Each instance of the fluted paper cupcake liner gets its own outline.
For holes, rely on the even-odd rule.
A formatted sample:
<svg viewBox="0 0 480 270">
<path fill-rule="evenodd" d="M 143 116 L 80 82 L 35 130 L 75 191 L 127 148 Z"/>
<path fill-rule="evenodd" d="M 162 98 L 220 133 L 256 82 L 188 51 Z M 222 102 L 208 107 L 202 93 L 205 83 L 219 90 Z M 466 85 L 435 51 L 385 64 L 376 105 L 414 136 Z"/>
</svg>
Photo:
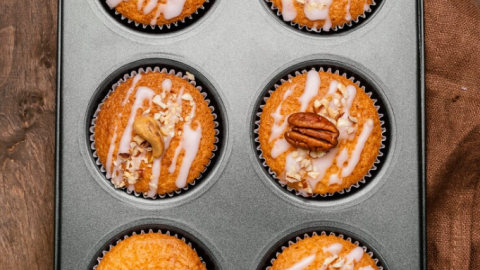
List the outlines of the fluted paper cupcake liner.
<svg viewBox="0 0 480 270">
<path fill-rule="evenodd" d="M 381 159 L 384 155 L 382 150 L 386 148 L 385 143 L 387 139 L 386 134 L 387 130 L 385 126 L 384 114 L 379 112 L 380 108 L 377 99 L 372 98 L 372 92 L 366 90 L 364 86 L 362 86 L 361 80 L 357 80 L 354 76 L 349 76 L 345 73 L 340 74 L 340 71 L 336 70 L 332 73 L 332 68 L 329 68 L 325 71 L 323 67 L 318 68 L 320 69 L 311 68 L 318 72 L 325 72 L 343 76 L 358 86 L 371 98 L 379 116 L 382 133 L 381 145 L 379 149 L 379 152 L 372 167 L 362 179 L 349 187 L 333 193 L 321 194 L 315 193 L 310 196 L 305 195 L 304 193 L 288 186 L 285 182 L 278 178 L 276 174 L 267 164 L 262 151 L 259 138 L 260 119 L 264 106 L 271 95 L 279 86 L 288 80 L 281 79 L 273 85 L 274 89 L 267 92 L 263 98 L 263 100 L 256 113 L 254 134 L 254 142 L 258 145 L 256 148 L 261 164 L 267 169 L 269 174 L 272 178 L 275 181 L 291 193 L 295 193 L 295 195 L 310 199 L 319 197 L 319 196 L 324 198 L 333 196 L 337 194 L 343 195 L 351 192 L 354 188 L 357 189 L 366 183 L 368 179 L 372 178 L 372 172 L 378 169 L 378 165 L 381 163 Z M 308 70 L 304 69 L 299 71 L 290 72 L 287 76 L 289 80 L 296 76 L 308 73 Z M 312 187 L 313 191 L 316 187 Z"/>
<path fill-rule="evenodd" d="M 113 244 L 108 245 L 107 249 L 102 250 L 101 254 L 103 254 L 101 256 L 96 258 L 97 263 L 93 266 L 92 270 L 96 270 L 107 253 L 111 251 L 114 247 L 124 240 L 125 240 L 137 234 L 136 232 L 131 232 L 133 233 L 126 234 L 118 240 Z M 198 254 L 196 248 L 184 237 L 182 237 L 175 233 L 172 234 L 169 230 L 164 230 L 164 232 L 163 233 L 161 229 L 150 229 L 146 232 L 142 229 L 139 234 L 141 235 L 151 233 L 157 233 L 175 237 L 176 238 L 184 242 L 185 243 Z M 199 257 L 202 263 L 206 268 L 208 266 L 207 265 L 203 258 L 200 255 Z"/>
<path fill-rule="evenodd" d="M 351 20 L 347 22 L 342 25 L 338 25 L 329 29 L 329 31 L 324 30 L 321 28 L 310 28 L 304 25 L 301 25 L 295 22 L 291 21 L 284 21 L 282 14 L 279 8 L 277 8 L 271 0 L 264 0 L 266 3 L 277 17 L 284 22 L 297 29 L 313 33 L 329 33 L 330 31 L 334 33 L 343 31 L 351 28 L 354 26 L 358 25 L 364 21 L 368 16 L 372 14 L 378 5 L 382 0 L 373 0 L 372 5 L 371 3 L 368 10 L 367 10 L 361 15 L 356 18 Z"/>
<path fill-rule="evenodd" d="M 95 127 L 98 115 L 103 104 L 119 85 L 138 74 L 142 74 L 151 72 L 155 72 L 169 74 L 184 79 L 194 86 L 202 95 L 209 106 L 214 119 L 215 137 L 214 148 L 209 162 L 205 167 L 201 174 L 193 182 L 189 183 L 183 188 L 167 194 L 157 194 L 153 197 L 147 197 L 146 193 L 138 193 L 138 192 L 129 190 L 127 186 L 118 189 L 123 189 L 128 194 L 147 199 L 161 199 L 178 195 L 194 187 L 198 181 L 202 179 L 204 173 L 209 169 L 212 160 L 215 156 L 215 152 L 218 150 L 219 136 L 220 132 L 218 128 L 220 124 L 217 120 L 217 115 L 215 112 L 215 107 L 209 104 L 211 103 L 207 93 L 203 89 L 201 86 L 197 86 L 195 80 L 191 80 L 187 75 L 176 71 L 173 69 L 161 68 L 157 66 L 152 67 L 140 68 L 138 70 L 134 70 L 126 74 L 122 78 L 112 85 L 110 90 L 99 104 L 92 118 L 89 130 L 90 136 L 89 136 L 92 153 L 95 160 L 95 163 L 105 177 L 111 184 L 114 189 L 115 187 L 106 176 L 106 171 L 97 154 L 95 143 Z"/>
<path fill-rule="evenodd" d="M 374 261 L 379 270 L 384 270 L 384 268 L 381 264 L 381 260 L 377 258 L 373 251 L 370 251 L 368 247 L 362 244 L 357 240 L 343 234 L 333 232 L 329 231 L 313 231 L 309 233 L 303 233 L 296 236 L 294 241 L 290 240 L 281 245 L 281 250 L 282 252 L 289 247 L 307 238 L 310 238 L 314 236 L 335 236 L 347 241 L 357 246 L 362 248 Z M 266 266 L 265 270 L 270 270 L 272 267 L 274 262 L 278 257 L 282 253 L 277 251 L 275 254 L 271 254 L 270 262 L 270 266 Z"/>
<path fill-rule="evenodd" d="M 102 4 L 112 16 L 114 18 L 121 23 L 125 23 L 129 26 L 139 31 L 147 32 L 152 33 L 159 33 L 170 32 L 182 29 L 187 26 L 188 23 L 193 23 L 206 13 L 214 3 L 216 0 L 206 0 L 202 6 L 198 8 L 195 12 L 188 16 L 182 19 L 169 24 L 159 25 L 143 24 L 131 19 L 124 16 L 114 8 L 111 8 L 106 5 L 105 0 L 99 0 Z"/>
</svg>

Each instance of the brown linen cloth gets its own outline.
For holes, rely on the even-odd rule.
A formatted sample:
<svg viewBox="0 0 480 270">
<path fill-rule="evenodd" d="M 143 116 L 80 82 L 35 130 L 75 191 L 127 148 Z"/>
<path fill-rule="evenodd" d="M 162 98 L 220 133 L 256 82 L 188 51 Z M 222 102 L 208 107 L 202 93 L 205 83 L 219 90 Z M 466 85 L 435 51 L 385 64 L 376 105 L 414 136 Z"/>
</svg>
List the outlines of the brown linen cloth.
<svg viewBox="0 0 480 270">
<path fill-rule="evenodd" d="M 474 4 L 479 0 L 425 0 L 425 6 L 427 109 L 427 203 L 428 269 L 436 270 L 451 269 L 480 269 L 480 63 L 480 11 Z"/>
</svg>

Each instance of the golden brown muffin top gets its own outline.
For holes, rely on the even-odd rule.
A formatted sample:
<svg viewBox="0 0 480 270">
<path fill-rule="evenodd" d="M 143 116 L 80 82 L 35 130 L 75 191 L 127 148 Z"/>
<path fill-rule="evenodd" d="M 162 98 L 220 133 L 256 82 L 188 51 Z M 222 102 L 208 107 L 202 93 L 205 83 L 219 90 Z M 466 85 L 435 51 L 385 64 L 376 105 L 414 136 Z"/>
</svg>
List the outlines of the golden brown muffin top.
<svg viewBox="0 0 480 270">
<path fill-rule="evenodd" d="M 212 112 L 200 91 L 185 79 L 169 74 L 158 72 L 147 72 L 133 77 L 120 84 L 109 96 L 101 107 L 95 125 L 95 144 L 97 154 L 106 171 L 107 176 L 117 188 L 126 187 L 139 193 L 143 193 L 149 197 L 153 197 L 157 194 L 170 193 L 185 187 L 199 177 L 209 163 L 213 152 L 215 140 L 215 125 Z M 148 128 L 152 127 L 154 132 L 150 135 L 159 135 L 149 141 L 147 133 L 143 134 L 137 129 L 139 125 Z M 164 147 L 160 157 L 155 157 L 156 144 Z"/>
<path fill-rule="evenodd" d="M 369 96 L 357 85 L 343 76 L 326 72 L 319 72 L 312 70 L 307 73 L 296 76 L 285 82 L 275 90 L 265 104 L 260 119 L 259 137 L 262 152 L 267 164 L 281 181 L 305 195 L 334 193 L 349 187 L 361 180 L 372 167 L 378 155 L 382 139 L 382 131 L 377 110 Z M 307 148 L 297 145 L 292 145 L 287 139 L 286 134 L 299 127 L 291 124 L 291 116 L 300 112 L 307 112 L 321 117 L 323 121 L 337 128 L 339 134 L 336 146 L 324 151 L 311 151 Z M 324 143 L 324 138 L 315 138 L 316 134 L 307 137 Z M 324 134 L 331 135 L 329 131 L 323 129 Z"/>
<path fill-rule="evenodd" d="M 178 21 L 181 21 L 195 13 L 203 5 L 206 0 L 106 0 L 110 8 L 114 8 L 125 17 L 138 23 L 146 25 L 162 25 L 171 24 Z"/>
<path fill-rule="evenodd" d="M 159 269 L 166 270 L 207 270 L 194 250 L 181 240 L 175 237 L 158 233 L 147 233 L 149 234 L 134 235 L 120 242 L 109 251 L 99 263 L 97 270 L 125 270 L 130 269 L 155 270 Z"/>
<path fill-rule="evenodd" d="M 373 0 L 271 0 L 274 6 L 278 8 L 282 16 L 285 21 L 291 21 L 300 25 L 315 29 L 322 29 L 323 31 L 327 31 L 338 26 L 341 26 L 355 20 L 366 12 L 370 10 L 370 6 L 373 2 Z"/>
<path fill-rule="evenodd" d="M 301 240 L 287 248 L 283 251 L 273 263 L 271 270 L 361 270 L 377 270 L 379 269 L 373 259 L 365 252 L 363 248 L 356 245 L 339 237 L 331 235 L 329 236 L 322 235 L 315 236 Z"/>
</svg>

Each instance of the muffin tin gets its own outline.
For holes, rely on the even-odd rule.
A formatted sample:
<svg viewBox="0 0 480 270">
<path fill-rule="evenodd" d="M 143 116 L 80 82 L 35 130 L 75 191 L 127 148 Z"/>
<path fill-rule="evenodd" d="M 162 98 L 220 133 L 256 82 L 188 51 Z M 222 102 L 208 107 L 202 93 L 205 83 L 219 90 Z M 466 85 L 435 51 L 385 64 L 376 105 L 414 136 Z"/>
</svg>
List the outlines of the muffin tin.
<svg viewBox="0 0 480 270">
<path fill-rule="evenodd" d="M 425 226 L 425 121 L 423 29 L 423 0 L 378 1 L 374 11 L 362 22 L 345 31 L 322 33 L 307 33 L 280 21 L 264 0 L 227 1 L 215 0 L 199 18 L 191 20 L 189 26 L 171 31 L 137 31 L 117 20 L 104 8 L 99 0 L 59 0 L 59 44 L 57 106 L 55 269 L 92 269 L 102 251 L 121 237 L 142 230 L 166 230 L 179 234 L 194 246 L 211 269 L 265 269 L 273 252 L 291 238 L 316 231 L 326 231 L 351 237 L 372 251 L 384 269 L 426 269 Z M 381 164 L 365 185 L 355 191 L 325 199 L 308 200 L 290 193 L 273 181 L 259 161 L 253 133 L 259 101 L 271 84 L 291 70 L 311 66 L 339 69 L 366 83 L 365 87 L 381 101 L 388 133 Z M 152 200 L 132 196 L 121 190 L 116 190 L 108 183 L 92 157 L 88 129 L 93 109 L 105 90 L 104 83 L 144 64 L 189 71 L 207 85 L 209 98 L 213 100 L 220 125 L 221 145 L 200 183 L 177 196 Z"/>
</svg>

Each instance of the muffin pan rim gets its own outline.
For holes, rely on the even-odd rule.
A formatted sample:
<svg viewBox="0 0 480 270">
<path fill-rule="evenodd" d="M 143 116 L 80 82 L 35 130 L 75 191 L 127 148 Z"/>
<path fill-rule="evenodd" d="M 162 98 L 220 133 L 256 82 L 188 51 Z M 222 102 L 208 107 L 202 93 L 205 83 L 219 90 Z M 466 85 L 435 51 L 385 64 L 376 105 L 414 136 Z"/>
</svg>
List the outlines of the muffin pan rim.
<svg viewBox="0 0 480 270">
<path fill-rule="evenodd" d="M 230 129 L 228 107 L 217 85 L 208 74 L 196 65 L 182 58 L 164 55 L 156 55 L 156 57 L 149 55 L 144 55 L 144 57 L 132 59 L 113 68 L 99 81 L 96 88 L 85 107 L 83 121 L 79 121 L 79 130 L 78 143 L 86 166 L 97 184 L 101 186 L 104 191 L 119 200 L 130 203 L 138 207 L 144 207 L 157 209 L 164 207 L 171 207 L 180 205 L 191 201 L 205 193 L 215 184 L 220 177 L 225 167 L 225 163 L 230 155 L 232 147 Z M 96 159 L 92 154 L 90 136 L 92 135 L 90 129 L 93 113 L 95 113 L 98 104 L 101 103 L 105 96 L 103 92 L 108 93 L 113 81 L 117 82 L 116 77 L 123 77 L 123 75 L 147 66 L 152 67 L 158 66 L 162 67 L 162 61 L 171 62 L 166 65 L 179 65 L 185 68 L 189 68 L 196 77 L 202 77 L 202 84 L 206 82 L 207 90 L 203 89 L 202 92 L 208 91 L 207 99 L 213 100 L 218 106 L 214 106 L 217 117 L 214 121 L 219 122 L 218 118 L 223 118 L 216 129 L 220 130 L 220 137 L 216 136 L 220 141 L 214 144 L 219 148 L 212 153 L 216 156 L 210 159 L 210 163 L 206 168 L 195 185 L 186 185 L 191 188 L 182 194 L 176 194 L 171 197 L 151 199 L 145 198 L 133 194 L 129 194 L 124 190 L 114 188 L 110 181 L 100 169 L 100 166 L 96 164 Z M 225 138 L 220 143 L 221 137 Z M 212 164 L 215 159 L 217 164 Z"/>
<path fill-rule="evenodd" d="M 134 221 L 121 224 L 112 229 L 95 243 L 84 259 L 84 264 L 87 270 L 91 270 L 99 263 L 96 263 L 99 256 L 104 251 L 108 251 L 110 245 L 115 246 L 119 240 L 123 240 L 123 236 L 129 235 L 130 237 L 134 231 L 144 230 L 146 234 L 149 229 L 154 229 L 153 233 L 157 233 L 160 228 L 164 235 L 168 230 L 173 237 L 176 233 L 186 239 L 187 243 L 191 243 L 198 253 L 197 247 L 201 249 L 201 253 L 204 253 L 215 266 L 214 270 L 221 270 L 225 264 L 224 260 L 217 247 L 196 230 L 187 225 L 175 220 L 155 217 L 146 217 Z M 207 260 L 199 254 L 196 254 L 204 261 Z"/>
<path fill-rule="evenodd" d="M 362 65 L 350 59 L 328 54 L 317 54 L 304 57 L 285 64 L 277 69 L 268 77 L 257 91 L 250 107 L 250 114 L 248 118 L 249 136 L 252 153 L 250 160 L 258 176 L 267 188 L 283 199 L 299 207 L 310 209 L 326 208 L 350 206 L 365 200 L 380 190 L 385 182 L 393 159 L 397 141 L 395 114 L 384 90 L 386 87 L 372 72 Z M 321 66 L 336 65 L 341 67 L 347 71 L 347 75 L 352 75 L 352 72 L 361 76 L 355 77 L 356 81 L 365 81 L 373 87 L 372 91 L 366 91 L 373 93 L 384 107 L 385 112 L 383 120 L 387 126 L 386 136 L 386 141 L 382 141 L 382 145 L 386 144 L 384 148 L 380 148 L 380 152 L 384 151 L 382 159 L 378 164 L 374 163 L 373 167 L 378 166 L 374 176 L 368 178 L 367 183 L 360 184 L 360 187 L 352 194 L 341 194 L 332 200 L 306 198 L 294 194 L 281 185 L 278 180 L 274 179 L 268 172 L 269 167 L 264 167 L 262 163 L 266 160 L 259 157 L 261 150 L 256 150 L 260 143 L 255 141 L 259 136 L 254 131 L 259 128 L 256 122 L 258 117 L 257 115 L 261 110 L 259 106 L 266 101 L 264 99 L 276 83 L 289 74 L 306 69 L 305 66 Z"/>
<path fill-rule="evenodd" d="M 298 224 L 292 227 L 287 228 L 277 234 L 267 243 L 263 246 L 254 260 L 251 269 L 262 270 L 266 270 L 271 261 L 277 258 L 276 254 L 279 249 L 284 246 L 288 246 L 288 241 L 293 241 L 298 242 L 297 237 L 304 239 L 304 235 L 308 235 L 311 237 L 312 233 L 327 232 L 329 236 L 333 232 L 336 236 L 343 235 L 345 240 L 350 237 L 352 243 L 358 242 L 360 247 L 366 247 L 368 252 L 372 252 L 375 256 L 371 258 L 379 260 L 377 264 L 383 267 L 383 270 L 390 270 L 388 261 L 390 261 L 388 254 L 380 254 L 378 250 L 381 249 L 385 250 L 380 243 L 373 236 L 354 225 L 327 220 L 317 220 Z"/>
</svg>

